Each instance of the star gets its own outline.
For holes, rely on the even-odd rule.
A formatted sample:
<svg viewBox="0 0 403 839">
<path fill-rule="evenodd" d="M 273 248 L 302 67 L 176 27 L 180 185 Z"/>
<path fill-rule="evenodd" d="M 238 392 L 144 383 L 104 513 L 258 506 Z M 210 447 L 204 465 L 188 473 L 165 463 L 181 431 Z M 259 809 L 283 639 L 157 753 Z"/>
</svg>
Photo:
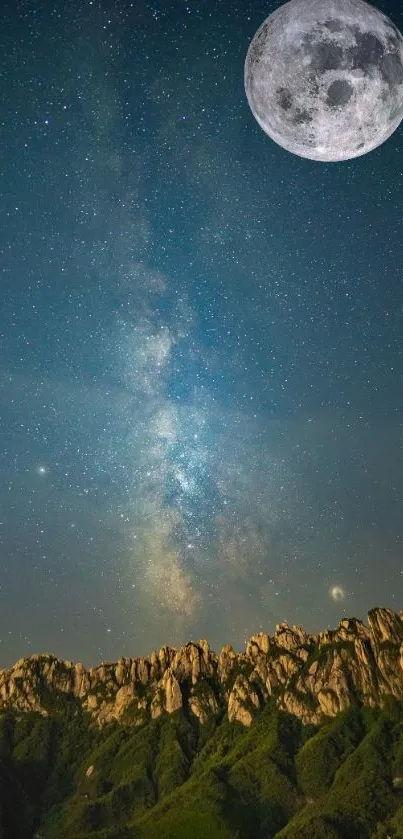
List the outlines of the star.
<svg viewBox="0 0 403 839">
<path fill-rule="evenodd" d="M 330 590 L 330 594 L 332 598 L 335 602 L 343 601 L 345 597 L 345 593 L 342 587 L 338 585 L 334 585 Z"/>
</svg>

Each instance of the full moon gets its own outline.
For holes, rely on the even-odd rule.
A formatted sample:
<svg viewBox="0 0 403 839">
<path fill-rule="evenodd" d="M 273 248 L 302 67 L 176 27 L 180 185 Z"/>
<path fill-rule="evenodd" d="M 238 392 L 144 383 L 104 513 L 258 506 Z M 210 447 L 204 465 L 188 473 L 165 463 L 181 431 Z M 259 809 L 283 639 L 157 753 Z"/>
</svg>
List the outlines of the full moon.
<svg viewBox="0 0 403 839">
<path fill-rule="evenodd" d="M 262 129 L 280 146 L 301 157 L 325 162 L 346 160 L 366 154 L 387 140 L 396 129 L 403 118 L 403 36 L 389 18 L 363 0 L 291 0 L 280 7 L 264 21 L 256 33 L 248 49 L 245 65 L 245 91 L 251 110 Z"/>
</svg>

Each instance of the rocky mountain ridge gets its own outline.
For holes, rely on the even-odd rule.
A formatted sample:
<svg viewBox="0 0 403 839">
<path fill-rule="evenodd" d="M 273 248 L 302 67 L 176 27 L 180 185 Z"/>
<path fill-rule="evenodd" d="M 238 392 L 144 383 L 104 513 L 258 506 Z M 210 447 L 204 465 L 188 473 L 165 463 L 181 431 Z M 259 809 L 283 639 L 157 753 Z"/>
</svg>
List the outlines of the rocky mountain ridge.
<svg viewBox="0 0 403 839">
<path fill-rule="evenodd" d="M 398 613 L 386 608 L 375 608 L 368 613 L 368 626 L 354 618 L 342 620 L 336 629 L 308 635 L 300 626 L 277 625 L 275 634 L 259 633 L 248 640 L 244 654 L 226 644 L 217 655 L 205 641 L 190 642 L 178 649 L 166 646 L 144 658 L 120 658 L 117 663 L 103 663 L 97 667 L 87 669 L 81 664 L 61 660 L 50 654 L 32 656 L 18 661 L 12 668 L 0 670 L 0 710 L 9 707 L 22 712 L 33 710 L 47 715 L 60 698 L 71 698 L 89 711 L 100 726 L 115 720 L 136 725 L 148 719 L 187 708 L 203 723 L 224 708 L 230 719 L 249 726 L 256 714 L 272 696 L 278 707 L 294 715 L 306 723 L 318 724 L 326 717 L 333 717 L 355 703 L 374 707 L 381 706 L 388 695 L 403 700 L 403 610 Z"/>
</svg>

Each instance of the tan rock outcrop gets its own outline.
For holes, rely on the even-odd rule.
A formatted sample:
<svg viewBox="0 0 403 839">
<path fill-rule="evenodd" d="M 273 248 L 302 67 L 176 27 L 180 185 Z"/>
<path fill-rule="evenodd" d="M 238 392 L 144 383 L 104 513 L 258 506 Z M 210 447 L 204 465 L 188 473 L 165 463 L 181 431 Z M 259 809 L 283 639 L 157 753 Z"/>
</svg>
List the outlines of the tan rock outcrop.
<svg viewBox="0 0 403 839">
<path fill-rule="evenodd" d="M 228 700 L 228 719 L 231 721 L 237 721 L 246 726 L 250 725 L 253 719 L 253 710 L 259 708 L 259 698 L 255 690 L 246 677 L 241 673 L 235 681 Z"/>
<path fill-rule="evenodd" d="M 196 694 L 193 687 L 189 699 L 189 707 L 192 712 L 199 720 L 203 724 L 213 715 L 215 715 L 218 711 L 218 704 L 215 696 L 211 688 L 206 684 L 203 685 L 203 690 Z"/>
<path fill-rule="evenodd" d="M 389 609 L 377 608 L 368 613 L 368 626 L 355 618 L 341 620 L 336 629 L 309 636 L 301 627 L 278 624 L 273 637 L 261 632 L 249 638 L 244 654 L 237 652 L 229 645 L 225 645 L 217 656 L 209 647 L 207 641 L 190 642 L 177 649 L 165 646 L 143 658 L 121 658 L 115 663 L 106 663 L 87 669 L 80 663 L 59 660 L 51 654 L 35 655 L 19 660 L 12 668 L 0 670 L 0 707 L 12 707 L 21 712 L 34 710 L 46 715 L 64 695 L 70 695 L 102 725 L 113 720 L 139 725 L 150 716 L 154 719 L 164 713 L 171 714 L 184 709 L 193 713 L 202 723 L 225 707 L 230 719 L 250 725 L 254 714 L 269 697 L 275 695 L 278 706 L 307 722 L 316 723 L 325 717 L 335 715 L 356 701 L 371 706 L 382 704 L 389 695 L 403 700 L 403 611 L 396 613 Z"/>
</svg>

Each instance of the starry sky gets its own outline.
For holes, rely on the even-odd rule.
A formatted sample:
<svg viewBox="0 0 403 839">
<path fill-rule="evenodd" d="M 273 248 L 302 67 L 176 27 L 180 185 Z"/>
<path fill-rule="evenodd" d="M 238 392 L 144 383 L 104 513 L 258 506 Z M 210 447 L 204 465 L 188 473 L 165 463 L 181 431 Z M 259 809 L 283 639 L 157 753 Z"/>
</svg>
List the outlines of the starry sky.
<svg viewBox="0 0 403 839">
<path fill-rule="evenodd" d="M 258 26 L 279 5 L 271 0 L 68 0 L 3 0 L 0 12 L 0 636 L 0 667 L 38 651 L 90 664 L 145 654 L 160 646 L 207 638 L 215 650 L 228 641 L 241 650 L 247 637 L 285 620 L 316 630 L 335 625 L 344 615 L 362 617 L 375 605 L 403 607 L 402 422 L 403 127 L 376 151 L 352 161 L 325 164 L 297 158 L 270 141 L 253 118 L 244 93 L 243 67 L 247 49 Z M 403 31 L 403 13 L 398 0 L 377 3 Z"/>
</svg>

